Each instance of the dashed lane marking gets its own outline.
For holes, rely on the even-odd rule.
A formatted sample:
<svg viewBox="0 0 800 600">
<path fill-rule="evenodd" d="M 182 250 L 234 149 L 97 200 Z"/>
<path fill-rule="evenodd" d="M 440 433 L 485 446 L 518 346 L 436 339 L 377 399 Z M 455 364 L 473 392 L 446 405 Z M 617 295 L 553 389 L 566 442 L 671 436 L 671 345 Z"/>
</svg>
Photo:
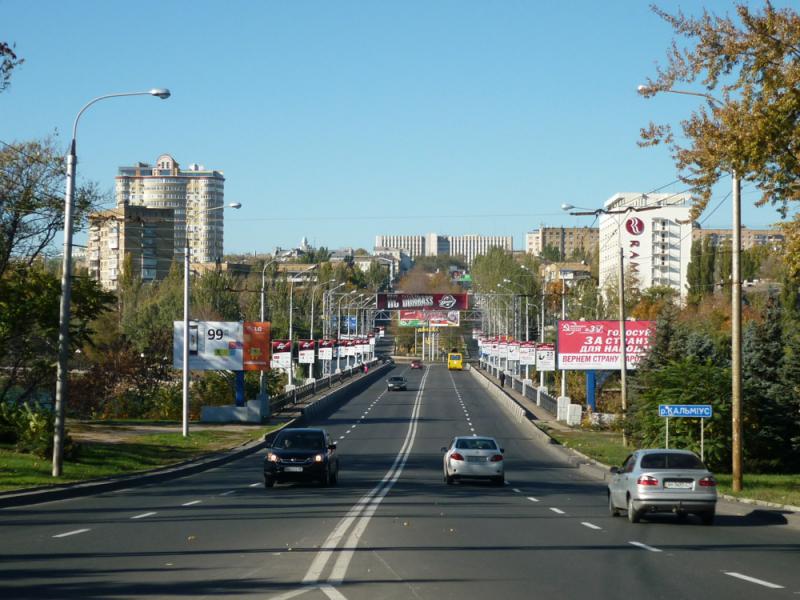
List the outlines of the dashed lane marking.
<svg viewBox="0 0 800 600">
<path fill-rule="evenodd" d="M 588 528 L 595 530 L 601 530 L 602 528 L 589 522 L 581 522 L 582 525 Z"/>
<path fill-rule="evenodd" d="M 133 516 L 132 515 L 131 519 L 140 519 L 155 515 L 158 512 L 148 512 Z"/>
<path fill-rule="evenodd" d="M 182 504 L 182 506 L 186 507 L 198 504 L 202 502 L 201 500 L 196 500 L 192 501 Z M 257 484 L 253 484 L 248 487 L 254 487 L 254 485 L 259 485 Z"/>
<path fill-rule="evenodd" d="M 537 498 L 533 497 L 527 497 L 528 500 L 532 502 L 538 503 L 540 501 Z"/>
<path fill-rule="evenodd" d="M 648 545 L 643 543 L 633 541 L 629 541 L 629 544 L 647 550 L 651 552 L 655 552 L 657 553 L 662 552 L 662 550 Z"/>
<path fill-rule="evenodd" d="M 62 538 L 83 533 L 90 531 L 90 529 L 86 528 L 82 529 L 80 529 L 67 532 L 51 536 L 54 538 Z"/>
<path fill-rule="evenodd" d="M 723 573 L 729 576 L 737 578 L 746 581 L 772 589 L 783 589 L 783 586 L 749 576 L 736 572 L 727 572 L 723 571 Z"/>
<path fill-rule="evenodd" d="M 550 510 L 558 514 L 565 514 L 564 511 L 554 507 L 550 507 Z"/>
</svg>

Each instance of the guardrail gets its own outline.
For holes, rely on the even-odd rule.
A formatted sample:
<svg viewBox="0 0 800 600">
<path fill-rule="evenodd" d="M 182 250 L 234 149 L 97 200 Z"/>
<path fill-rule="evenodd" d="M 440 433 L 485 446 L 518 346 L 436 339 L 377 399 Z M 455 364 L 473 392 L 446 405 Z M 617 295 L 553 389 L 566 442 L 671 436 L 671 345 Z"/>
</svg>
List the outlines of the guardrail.
<svg viewBox="0 0 800 600">
<path fill-rule="evenodd" d="M 507 372 L 506 375 L 506 381 L 510 383 L 511 388 L 531 400 L 554 416 L 557 416 L 557 399 L 535 386 L 524 385 L 522 380 Z M 480 368 L 490 372 L 493 376 L 498 377 L 501 369 L 493 365 L 480 361 Z"/>
<path fill-rule="evenodd" d="M 298 386 L 281 394 L 270 397 L 270 405 L 273 412 L 277 412 L 282 410 L 288 406 L 296 404 L 305 398 L 314 394 L 323 389 L 329 389 L 333 387 L 334 383 L 340 383 L 350 378 L 363 371 L 363 364 L 344 369 L 338 373 L 334 373 L 318 379 L 310 383 Z M 365 363 L 371 368 L 380 364 L 379 359 Z"/>
</svg>

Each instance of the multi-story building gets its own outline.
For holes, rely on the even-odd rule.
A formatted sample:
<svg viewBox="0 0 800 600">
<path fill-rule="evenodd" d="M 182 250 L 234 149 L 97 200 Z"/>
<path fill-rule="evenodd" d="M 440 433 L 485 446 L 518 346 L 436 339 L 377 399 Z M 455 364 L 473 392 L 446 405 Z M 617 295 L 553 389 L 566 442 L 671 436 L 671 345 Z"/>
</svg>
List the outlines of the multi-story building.
<svg viewBox="0 0 800 600">
<path fill-rule="evenodd" d="M 187 170 L 182 170 L 177 162 L 167 153 L 158 158 L 155 166 L 140 162 L 133 166 L 119 168 L 116 180 L 116 200 L 118 208 L 125 205 L 171 209 L 174 213 L 174 253 L 182 258 L 187 241 L 193 263 L 218 262 L 223 254 L 224 194 L 224 177 L 221 171 L 205 169 L 202 165 L 191 164 Z"/>
<path fill-rule="evenodd" d="M 426 245 L 425 241 L 425 236 L 419 235 L 377 235 L 375 242 L 375 248 L 388 249 L 395 249 L 402 250 L 413 259 L 417 257 L 426 255 L 425 249 Z"/>
<path fill-rule="evenodd" d="M 376 236 L 375 251 L 391 249 L 403 250 L 409 257 L 451 255 L 464 257 L 467 263 L 471 264 L 477 256 L 484 254 L 491 248 L 498 247 L 509 252 L 513 250 L 513 236 L 491 236 L 473 235 L 453 236 L 430 233 L 423 236 Z"/>
<path fill-rule="evenodd" d="M 465 258 L 467 264 L 471 265 L 476 257 L 487 253 L 492 248 L 499 248 L 508 252 L 513 252 L 513 240 L 512 236 L 492 236 L 470 235 L 464 235 L 462 236 L 447 236 L 449 250 L 449 254 L 456 256 L 461 256 Z"/>
<path fill-rule="evenodd" d="M 87 248 L 87 263 L 89 275 L 96 280 L 107 290 L 116 290 L 128 256 L 130 260 L 131 275 L 146 282 L 165 279 L 174 258 L 174 245 L 173 210 L 162 208 L 156 209 L 139 206 L 123 205 L 114 209 L 90 214 L 89 219 L 90 226 Z"/>
<path fill-rule="evenodd" d="M 592 227 L 542 227 L 526 233 L 526 253 L 541 256 L 545 248 L 552 247 L 557 249 L 562 261 L 574 255 L 576 251 L 581 250 L 588 254 L 597 254 L 600 229 Z"/>
<path fill-rule="evenodd" d="M 759 230 L 742 227 L 741 232 L 741 245 L 742 249 L 750 249 L 759 246 L 765 246 L 773 250 L 777 250 L 781 248 L 785 241 L 785 235 L 779 230 Z M 694 241 L 709 236 L 712 241 L 712 245 L 717 246 L 732 242 L 732 229 L 703 229 L 696 226 L 692 233 Z"/>
<path fill-rule="evenodd" d="M 601 214 L 599 221 L 599 283 L 601 290 L 618 281 L 620 254 L 621 247 L 625 273 L 632 273 L 637 279 L 640 290 L 656 286 L 669 286 L 678 291 L 683 300 L 686 296 L 687 271 L 691 256 L 692 234 L 692 222 L 690 217 L 691 199 L 690 194 L 659 194 L 617 193 L 605 202 L 604 209 L 608 211 L 627 211 L 614 214 Z M 649 208 L 644 211 L 632 211 L 628 208 Z"/>
</svg>

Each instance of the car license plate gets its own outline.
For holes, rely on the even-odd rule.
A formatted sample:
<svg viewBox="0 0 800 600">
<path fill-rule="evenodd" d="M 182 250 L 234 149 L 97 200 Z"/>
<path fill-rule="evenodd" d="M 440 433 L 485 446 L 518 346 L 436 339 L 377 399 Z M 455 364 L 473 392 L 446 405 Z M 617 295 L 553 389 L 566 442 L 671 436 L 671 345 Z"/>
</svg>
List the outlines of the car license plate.
<svg viewBox="0 0 800 600">
<path fill-rule="evenodd" d="M 691 482 L 668 481 L 664 481 L 664 487 L 670 489 L 689 489 L 693 486 Z"/>
<path fill-rule="evenodd" d="M 467 458 L 467 462 L 474 462 L 472 463 L 481 462 L 485 462 L 485 457 L 475 456 L 468 456 Z"/>
<path fill-rule="evenodd" d="M 303 467 L 295 466 L 288 466 L 283 469 L 287 472 L 301 472 L 303 471 Z"/>
</svg>

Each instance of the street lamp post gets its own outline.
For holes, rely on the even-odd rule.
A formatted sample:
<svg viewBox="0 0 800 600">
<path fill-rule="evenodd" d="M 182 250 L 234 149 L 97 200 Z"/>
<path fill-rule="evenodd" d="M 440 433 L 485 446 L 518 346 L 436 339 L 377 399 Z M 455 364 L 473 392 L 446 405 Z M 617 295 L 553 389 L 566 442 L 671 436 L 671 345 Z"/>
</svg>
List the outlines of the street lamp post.
<svg viewBox="0 0 800 600">
<path fill-rule="evenodd" d="M 732 188 L 732 255 L 731 276 L 732 280 L 731 301 L 731 376 L 732 450 L 732 490 L 739 493 L 742 489 L 742 432 L 741 423 L 742 401 L 742 293 L 741 270 L 741 184 L 736 168 L 731 168 Z M 717 108 L 722 104 L 720 100 L 706 93 L 669 89 L 653 89 L 645 85 L 638 85 L 638 91 L 643 94 L 652 94 L 659 92 L 701 97 L 708 101 L 712 107 Z"/>
<path fill-rule="evenodd" d="M 73 220 L 73 208 L 77 160 L 76 145 L 77 129 L 80 117 L 92 105 L 102 100 L 118 97 L 148 95 L 166 99 L 171 95 L 168 89 L 155 88 L 148 91 L 108 94 L 93 99 L 81 108 L 74 121 L 67 163 L 64 218 L 64 249 L 62 265 L 61 297 L 59 311 L 59 329 L 56 392 L 55 396 L 54 441 L 52 469 L 52 477 L 62 476 L 63 464 L 64 422 L 66 400 L 68 393 L 69 328 L 71 305 L 71 288 Z"/>
<path fill-rule="evenodd" d="M 183 294 L 184 298 L 183 325 L 182 381 L 182 437 L 188 437 L 189 410 L 189 375 L 190 371 L 189 364 L 189 321 L 190 299 L 190 255 L 189 232 L 189 223 L 185 222 L 184 272 L 184 285 Z M 201 214 L 224 209 L 227 205 L 221 205 L 197 212 Z M 241 203 L 228 203 L 228 207 L 236 209 L 241 208 Z"/>
<path fill-rule="evenodd" d="M 271 419 L 271 411 L 270 400 L 267 393 L 266 384 L 266 371 L 262 370 L 259 374 L 259 393 L 260 401 L 266 403 L 266 417 Z M 266 281 L 265 276 L 267 267 L 276 262 L 276 258 L 265 263 L 262 269 L 260 301 L 260 321 L 265 323 L 266 314 L 265 309 L 266 305 L 265 298 L 265 285 Z"/>
</svg>

